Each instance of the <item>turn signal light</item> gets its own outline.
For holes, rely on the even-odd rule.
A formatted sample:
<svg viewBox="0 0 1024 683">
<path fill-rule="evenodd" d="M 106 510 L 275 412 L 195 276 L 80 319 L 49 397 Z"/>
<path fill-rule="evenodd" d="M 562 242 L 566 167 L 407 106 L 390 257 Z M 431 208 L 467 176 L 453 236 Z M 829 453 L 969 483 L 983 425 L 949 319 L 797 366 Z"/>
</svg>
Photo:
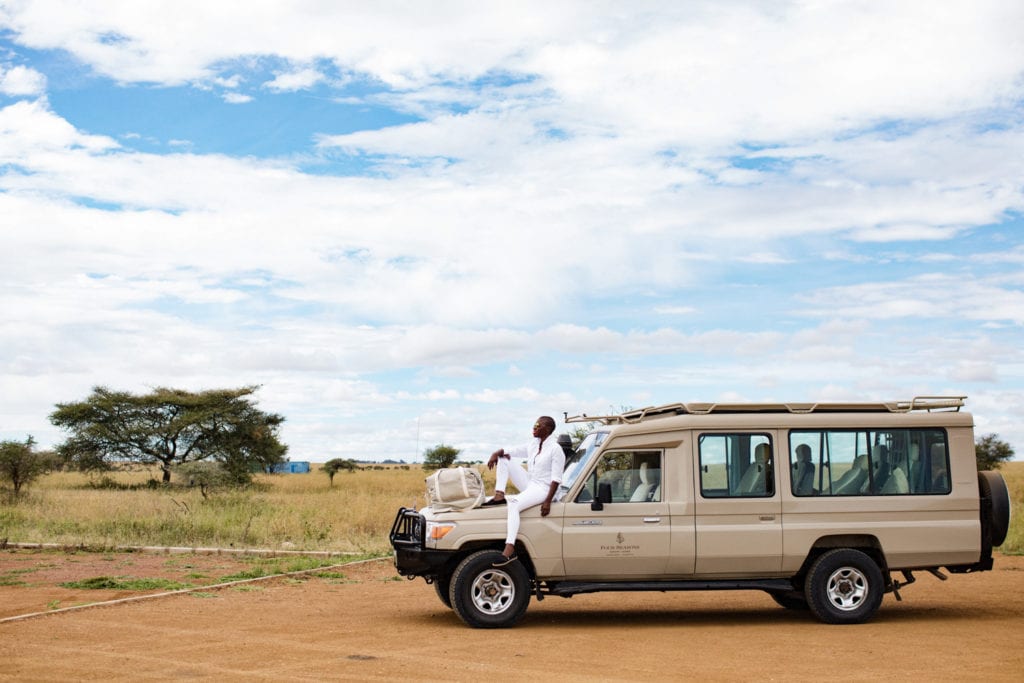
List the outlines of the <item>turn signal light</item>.
<svg viewBox="0 0 1024 683">
<path fill-rule="evenodd" d="M 430 539 L 436 541 L 441 539 L 455 528 L 455 524 L 432 524 L 428 530 L 428 535 Z"/>
</svg>

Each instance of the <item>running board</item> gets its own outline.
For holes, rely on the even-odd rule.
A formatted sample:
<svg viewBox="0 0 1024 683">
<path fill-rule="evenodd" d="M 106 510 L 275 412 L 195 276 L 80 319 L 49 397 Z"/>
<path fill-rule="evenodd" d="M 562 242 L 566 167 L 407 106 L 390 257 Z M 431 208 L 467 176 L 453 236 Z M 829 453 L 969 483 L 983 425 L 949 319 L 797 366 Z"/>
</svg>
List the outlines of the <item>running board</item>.
<svg viewBox="0 0 1024 683">
<path fill-rule="evenodd" d="M 616 582 L 584 582 L 572 581 L 548 582 L 545 594 L 566 597 L 578 594 L 601 592 L 654 591 L 727 590 L 746 589 L 773 592 L 787 592 L 796 590 L 789 579 L 755 579 L 753 580 L 691 580 Z"/>
</svg>

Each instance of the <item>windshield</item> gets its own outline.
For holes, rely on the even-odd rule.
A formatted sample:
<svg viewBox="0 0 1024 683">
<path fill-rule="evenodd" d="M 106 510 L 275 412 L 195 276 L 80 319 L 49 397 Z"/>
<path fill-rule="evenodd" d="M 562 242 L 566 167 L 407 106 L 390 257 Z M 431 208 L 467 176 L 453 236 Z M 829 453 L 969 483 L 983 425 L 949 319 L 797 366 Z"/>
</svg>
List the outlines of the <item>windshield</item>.
<svg viewBox="0 0 1024 683">
<path fill-rule="evenodd" d="M 579 476 L 588 469 L 591 458 L 608 436 L 608 431 L 595 431 L 587 435 L 573 454 L 566 462 L 559 492 L 563 494 L 571 488 Z"/>
</svg>

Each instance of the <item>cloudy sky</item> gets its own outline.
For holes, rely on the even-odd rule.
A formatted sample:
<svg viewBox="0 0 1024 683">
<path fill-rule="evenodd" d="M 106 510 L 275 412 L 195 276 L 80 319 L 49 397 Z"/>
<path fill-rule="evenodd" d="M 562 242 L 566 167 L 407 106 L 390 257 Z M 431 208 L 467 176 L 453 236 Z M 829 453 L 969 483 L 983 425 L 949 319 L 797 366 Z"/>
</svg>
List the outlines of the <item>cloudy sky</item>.
<svg viewBox="0 0 1024 683">
<path fill-rule="evenodd" d="M 201 389 L 260 384 L 259 406 L 287 416 L 283 436 L 296 460 L 415 458 L 442 441 L 481 459 L 498 445 L 523 441 L 538 414 L 597 413 L 678 401 L 892 400 L 921 395 L 967 395 L 979 433 L 996 432 L 1024 454 L 1024 7 L 1018 0 L 739 2 L 257 2 L 0 0 L 0 439 L 33 436 L 45 447 L 63 438 L 46 419 L 55 403 L 83 399 L 96 384 L 140 392 L 159 386 Z"/>
</svg>

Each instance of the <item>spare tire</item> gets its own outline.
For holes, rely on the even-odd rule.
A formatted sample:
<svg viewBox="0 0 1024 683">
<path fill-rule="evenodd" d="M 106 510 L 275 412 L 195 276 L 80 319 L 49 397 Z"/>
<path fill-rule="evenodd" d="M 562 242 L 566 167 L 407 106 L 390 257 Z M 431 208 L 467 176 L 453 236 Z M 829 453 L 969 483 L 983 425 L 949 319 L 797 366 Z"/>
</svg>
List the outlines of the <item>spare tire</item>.
<svg viewBox="0 0 1024 683">
<path fill-rule="evenodd" d="M 997 471 L 978 471 L 979 491 L 980 497 L 990 499 L 988 527 L 990 529 L 991 543 L 992 547 L 998 547 L 1004 542 L 1008 532 L 1010 516 L 1010 500 L 1008 490 L 1004 480 Z M 986 523 L 983 519 L 983 529 Z M 984 504 L 981 510 L 985 510 Z"/>
</svg>

